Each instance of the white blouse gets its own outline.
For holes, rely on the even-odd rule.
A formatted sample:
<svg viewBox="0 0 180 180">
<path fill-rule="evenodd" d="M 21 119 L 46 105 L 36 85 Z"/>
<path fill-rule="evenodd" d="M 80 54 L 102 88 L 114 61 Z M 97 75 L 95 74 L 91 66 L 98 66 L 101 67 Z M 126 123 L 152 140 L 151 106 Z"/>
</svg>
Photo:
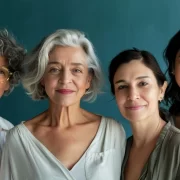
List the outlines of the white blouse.
<svg viewBox="0 0 180 180">
<path fill-rule="evenodd" d="M 119 180 L 120 178 L 122 161 L 124 156 L 126 141 L 125 131 L 121 125 L 113 119 L 102 117 L 100 125 L 97 133 L 94 139 L 86 151 L 72 169 L 70 170 L 63 166 L 63 164 L 29 131 L 23 123 L 22 123 L 9 131 L 2 158 L 2 161 L 0 173 L 0 179 L 11 180 L 30 180 L 34 179 L 39 180 L 102 180 Z"/>
<path fill-rule="evenodd" d="M 10 122 L 6 120 L 1 117 L 0 118 L 0 161 L 1 163 L 2 150 L 4 143 L 5 143 L 7 131 L 13 127 L 13 126 Z"/>
</svg>

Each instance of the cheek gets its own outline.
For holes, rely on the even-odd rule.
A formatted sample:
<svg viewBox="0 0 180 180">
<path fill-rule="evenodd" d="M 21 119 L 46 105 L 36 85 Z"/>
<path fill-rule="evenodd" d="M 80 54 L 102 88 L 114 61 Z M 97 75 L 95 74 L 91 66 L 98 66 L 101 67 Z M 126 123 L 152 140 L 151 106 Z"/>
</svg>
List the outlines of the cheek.
<svg viewBox="0 0 180 180">
<path fill-rule="evenodd" d="M 6 83 L 0 84 L 0 98 L 4 93 L 5 91 L 9 90 L 10 86 L 8 82 Z"/>
<path fill-rule="evenodd" d="M 150 109 L 154 109 L 155 108 L 156 109 L 157 108 L 160 95 L 160 91 L 157 90 L 159 89 L 150 89 L 152 90 L 147 93 L 145 93 L 142 95 L 144 100 L 145 100 L 147 104 Z"/>
<path fill-rule="evenodd" d="M 43 83 L 42 83 L 44 87 L 47 94 L 52 93 L 52 91 L 54 91 L 57 87 L 58 81 L 57 80 L 53 80 L 49 78 L 45 78 L 43 81 Z"/>
<path fill-rule="evenodd" d="M 75 78 L 74 80 L 74 84 L 76 84 L 76 86 L 80 89 L 85 90 L 89 88 L 90 87 L 90 83 L 91 83 L 88 79 L 83 77 L 78 77 L 80 78 Z"/>
<path fill-rule="evenodd" d="M 126 101 L 127 97 L 126 99 L 126 94 L 125 93 L 115 92 L 115 96 L 116 102 L 119 108 L 120 109 Z"/>
<path fill-rule="evenodd" d="M 175 78 L 178 85 L 180 86 L 180 64 L 179 64 L 175 66 Z"/>
<path fill-rule="evenodd" d="M 56 85 L 57 85 L 58 81 L 56 78 L 48 77 L 44 77 L 42 85 L 43 83 L 45 87 L 46 86 L 50 86 L 52 87 Z"/>
</svg>

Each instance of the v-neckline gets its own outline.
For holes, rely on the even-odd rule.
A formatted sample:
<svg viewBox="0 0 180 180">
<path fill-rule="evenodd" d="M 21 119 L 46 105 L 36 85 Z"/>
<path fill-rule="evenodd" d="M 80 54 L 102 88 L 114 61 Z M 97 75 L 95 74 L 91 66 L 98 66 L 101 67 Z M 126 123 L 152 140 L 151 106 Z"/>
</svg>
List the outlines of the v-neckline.
<svg viewBox="0 0 180 180">
<path fill-rule="evenodd" d="M 70 170 L 66 167 L 64 165 L 49 149 L 37 138 L 33 135 L 31 131 L 28 129 L 24 123 L 24 122 L 25 121 L 21 122 L 21 124 L 24 129 L 28 134 L 34 141 L 36 143 L 42 147 L 46 153 L 50 154 L 52 158 L 53 159 L 59 164 L 65 168 L 68 172 L 71 172 L 80 162 L 84 157 L 85 155 L 93 145 L 99 138 L 101 134 L 102 130 L 101 130 L 104 125 L 105 121 L 104 117 L 102 115 L 98 129 L 94 138 L 90 144 L 80 158 L 73 166 Z"/>
<path fill-rule="evenodd" d="M 153 150 L 150 154 L 147 161 L 144 166 L 141 172 L 140 176 L 138 180 L 139 180 L 143 179 L 141 178 L 144 177 L 147 171 L 150 159 L 153 157 L 151 156 L 155 156 L 156 159 L 156 155 L 155 153 L 159 147 L 162 143 L 166 135 L 167 131 L 171 125 L 171 123 L 169 122 L 167 123 L 166 123 L 164 127 L 162 129 L 158 138 L 155 146 Z M 123 169 L 122 175 L 123 179 L 121 180 L 124 180 L 124 172 L 127 161 L 130 153 L 130 149 L 132 145 L 133 141 L 133 136 L 131 136 L 131 138 L 130 136 L 128 140 L 129 142 L 127 144 L 128 148 L 126 150 L 125 156 L 122 169 Z"/>
</svg>

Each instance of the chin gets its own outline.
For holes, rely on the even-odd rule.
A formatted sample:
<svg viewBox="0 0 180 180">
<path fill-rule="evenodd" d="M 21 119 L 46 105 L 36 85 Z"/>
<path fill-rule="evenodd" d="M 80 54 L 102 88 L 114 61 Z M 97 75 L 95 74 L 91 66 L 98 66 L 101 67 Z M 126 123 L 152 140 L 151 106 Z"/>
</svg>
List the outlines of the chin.
<svg viewBox="0 0 180 180">
<path fill-rule="evenodd" d="M 59 101 L 57 102 L 56 100 L 55 104 L 58 106 L 64 107 L 68 107 L 73 105 L 77 103 L 78 102 L 70 101 Z"/>
<path fill-rule="evenodd" d="M 141 115 L 137 115 L 133 114 L 135 115 L 129 115 L 123 116 L 132 123 L 135 122 L 139 122 L 145 119 L 146 119 L 146 117 Z"/>
</svg>

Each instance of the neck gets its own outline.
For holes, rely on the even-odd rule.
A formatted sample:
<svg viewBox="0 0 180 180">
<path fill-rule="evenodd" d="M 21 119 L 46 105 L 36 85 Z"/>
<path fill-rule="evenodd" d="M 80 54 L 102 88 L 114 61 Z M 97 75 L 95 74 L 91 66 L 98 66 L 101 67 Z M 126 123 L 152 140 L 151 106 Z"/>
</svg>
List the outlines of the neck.
<svg viewBox="0 0 180 180">
<path fill-rule="evenodd" d="M 156 143 L 157 139 L 158 138 L 160 133 L 162 129 L 166 123 L 164 120 L 162 120 L 159 116 L 155 118 L 150 118 L 145 120 L 133 123 L 131 123 L 133 135 L 133 146 L 137 148 L 142 147 L 148 144 L 152 143 Z"/>
<path fill-rule="evenodd" d="M 52 104 L 50 104 L 50 106 L 46 113 L 47 113 L 47 120 L 48 126 L 53 126 L 63 128 L 68 128 L 73 126 L 74 125 L 81 123 L 85 120 L 84 115 L 85 111 L 84 110 L 80 108 L 81 107 L 76 105 L 68 106 L 59 106 Z"/>
</svg>

